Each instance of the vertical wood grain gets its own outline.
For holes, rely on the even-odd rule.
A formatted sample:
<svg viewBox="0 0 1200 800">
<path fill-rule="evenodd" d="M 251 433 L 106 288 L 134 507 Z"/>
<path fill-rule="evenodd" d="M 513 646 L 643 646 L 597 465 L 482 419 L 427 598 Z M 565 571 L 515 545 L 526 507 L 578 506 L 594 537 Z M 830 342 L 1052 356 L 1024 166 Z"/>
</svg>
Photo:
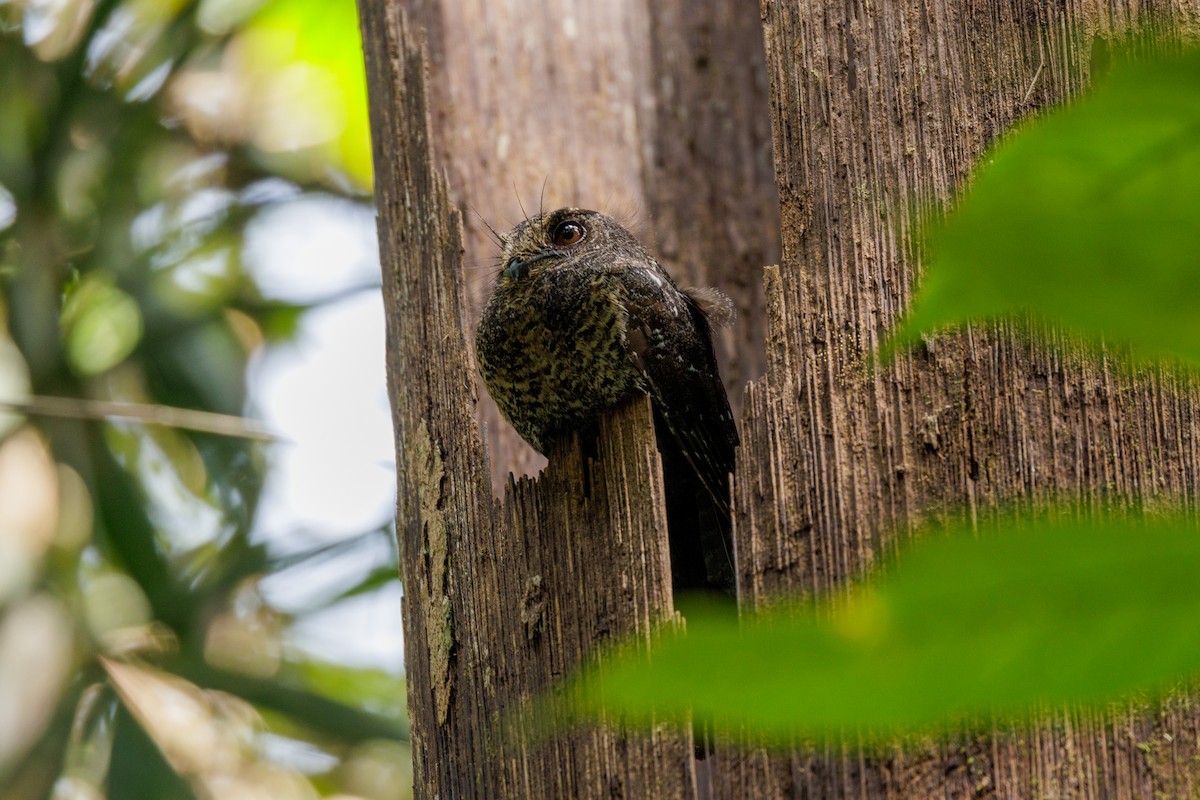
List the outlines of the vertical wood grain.
<svg viewBox="0 0 1200 800">
<path fill-rule="evenodd" d="M 603 727 L 544 728 L 531 703 L 545 690 L 593 658 L 607 641 L 673 623 L 661 471 L 648 399 L 630 403 L 602 419 L 595 456 L 584 455 L 578 441 L 563 442 L 540 477 L 508 483 L 503 504 L 493 497 L 485 449 L 473 411 L 477 396 L 468 352 L 461 275 L 461 222 L 433 153 L 423 50 L 394 5 L 365 0 L 360 7 L 370 95 L 386 320 L 389 388 L 393 403 L 398 476 L 397 529 L 405 594 L 403 616 L 416 794 L 420 798 L 617 797 L 694 797 L 691 732 L 665 727 L 634 735 Z"/>
<path fill-rule="evenodd" d="M 748 387 L 735 488 L 740 566 L 749 606 L 768 604 L 777 596 L 837 592 L 908 532 L 927 522 L 987 518 L 1013 506 L 1031 508 L 1058 502 L 1150 508 L 1165 502 L 1193 509 L 1200 481 L 1196 450 L 1200 397 L 1195 385 L 1156 369 L 1130 373 L 1057 336 L 1035 345 L 1016 322 L 934 337 L 892 364 L 872 369 L 872 352 L 908 306 L 918 265 L 909 236 L 915 208 L 946 205 L 969 183 L 971 167 L 991 144 L 1020 120 L 1087 88 L 1091 47 L 1145 24 L 1165 39 L 1196 35 L 1197 2 L 974 2 L 854 0 L 843 3 L 762 0 L 783 228 L 783 260 L 767 273 L 767 378 Z M 1022 735 L 969 739 L 882 759 L 834 751 L 730 755 L 719 770 L 723 797 L 1181 797 L 1196 792 L 1198 711 L 1192 701 L 1180 701 L 1160 715 L 1133 708 L 1113 722 L 1063 709 Z"/>
</svg>

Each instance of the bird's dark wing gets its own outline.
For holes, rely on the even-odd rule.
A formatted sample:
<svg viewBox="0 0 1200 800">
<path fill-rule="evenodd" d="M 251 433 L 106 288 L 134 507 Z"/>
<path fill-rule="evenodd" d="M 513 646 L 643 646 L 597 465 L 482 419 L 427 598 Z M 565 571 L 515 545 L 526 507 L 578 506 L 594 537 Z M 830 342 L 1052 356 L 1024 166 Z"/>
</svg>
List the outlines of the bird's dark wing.
<svg viewBox="0 0 1200 800">
<path fill-rule="evenodd" d="M 631 358 L 643 374 L 654 405 L 691 468 L 726 518 L 729 513 L 728 475 L 733 470 L 735 449 L 740 442 L 714 354 L 710 326 L 703 311 L 692 298 L 679 290 L 660 268 L 639 268 L 627 269 L 620 277 L 626 293 L 627 338 Z"/>
<path fill-rule="evenodd" d="M 658 448 L 661 455 L 674 591 L 717 591 L 733 596 L 737 587 L 730 513 L 729 474 L 733 468 L 738 436 L 715 359 L 709 322 L 701 304 L 678 289 L 657 264 L 631 268 L 620 273 L 626 312 L 626 339 L 630 358 L 640 372 L 654 408 Z"/>
</svg>

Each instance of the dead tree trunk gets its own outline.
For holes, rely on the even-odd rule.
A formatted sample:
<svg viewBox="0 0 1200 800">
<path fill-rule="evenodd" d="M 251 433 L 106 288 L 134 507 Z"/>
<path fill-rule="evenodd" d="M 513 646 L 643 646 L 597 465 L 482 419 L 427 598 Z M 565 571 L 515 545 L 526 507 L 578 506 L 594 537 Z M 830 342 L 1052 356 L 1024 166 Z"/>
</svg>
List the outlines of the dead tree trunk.
<svg viewBox="0 0 1200 800">
<path fill-rule="evenodd" d="M 643 737 L 589 729 L 538 742 L 512 733 L 513 711 L 617 634 L 648 631 L 672 617 L 659 466 L 644 403 L 608 419 L 596 463 L 566 445 L 537 480 L 504 481 L 510 469 L 530 473 L 540 463 L 490 409 L 482 411 L 491 464 L 474 414 L 478 397 L 469 345 L 476 306 L 486 288 L 473 267 L 493 255 L 478 223 L 460 216 L 467 203 L 499 228 L 509 226 L 545 191 L 545 205 L 641 206 L 658 250 L 681 283 L 714 283 L 736 297 L 742 322 L 720 348 L 733 399 L 743 399 L 741 448 L 735 484 L 737 542 L 745 605 L 755 607 L 781 595 L 838 590 L 904 533 L 931 519 L 992 514 L 1001 504 L 1039 505 L 1063 496 L 1089 502 L 1193 504 L 1200 485 L 1197 390 L 1164 373 L 1131 378 L 1094 361 L 1015 343 L 1004 328 L 940 337 L 881 371 L 867 369 L 870 353 L 905 308 L 916 267 L 906 232 L 913 201 L 944 203 L 960 189 L 981 152 L 1018 118 L 1086 87 L 1093 42 L 1145 23 L 1166 37 L 1196 34 L 1200 0 L 1077 2 L 906 0 L 849 3 L 694 0 L 549 0 L 534 9 L 516 0 L 407 0 L 410 25 L 384 0 L 360 0 L 371 102 L 397 451 L 398 501 L 410 707 L 418 797 L 862 797 L 1139 797 L 1191 795 L 1196 791 L 1198 711 L 1186 702 L 1153 719 L 1131 713 L 1116 724 L 1068 713 L 1020 738 L 971 739 L 878 760 L 829 750 L 778 755 L 723 747 L 696 781 L 689 733 L 662 729 Z M 506 486 L 503 504 L 492 498 L 492 484 Z"/>
</svg>

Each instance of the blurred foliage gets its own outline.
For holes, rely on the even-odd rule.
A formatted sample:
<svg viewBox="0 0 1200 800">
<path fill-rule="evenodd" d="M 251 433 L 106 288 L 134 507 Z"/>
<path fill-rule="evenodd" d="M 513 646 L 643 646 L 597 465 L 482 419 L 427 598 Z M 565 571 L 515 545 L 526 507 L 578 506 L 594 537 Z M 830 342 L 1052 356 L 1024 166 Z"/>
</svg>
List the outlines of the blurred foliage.
<svg viewBox="0 0 1200 800">
<path fill-rule="evenodd" d="M 1085 98 L 1048 114 L 1001 142 L 982 162 L 970 190 L 948 216 L 931 222 L 925 234 L 928 255 L 923 279 L 911 314 L 896 336 L 910 342 L 936 326 L 1022 313 L 1094 339 L 1129 346 L 1139 358 L 1173 357 L 1200 366 L 1200 283 L 1196 271 L 1200 246 L 1200 49 L 1181 54 L 1126 60 L 1098 78 L 1098 86 Z"/>
<path fill-rule="evenodd" d="M 787 743 L 796 735 L 871 743 L 899 734 L 923 735 L 1037 719 L 1041 710 L 1088 707 L 1103 712 L 1189 688 L 1200 673 L 1200 643 L 1194 631 L 1200 612 L 1200 535 L 1193 510 L 1182 504 L 1174 518 L 1170 498 L 1153 498 L 1156 520 L 1134 520 L 1118 508 L 1081 513 L 1047 509 L 1045 519 L 964 525 L 955 535 L 918 534 L 918 542 L 843 597 L 825 598 L 815 606 L 740 619 L 707 609 L 687 614 L 686 634 L 667 638 L 647 655 L 640 642 L 612 655 L 578 681 L 570 696 L 574 711 L 639 719 L 697 716 L 727 734 Z M 1090 94 L 1025 125 L 988 154 L 956 207 L 926 231 L 924 279 L 913 312 L 889 347 L 894 349 L 941 325 L 1019 314 L 1125 349 L 1194 380 L 1188 368 L 1200 359 L 1200 50 L 1168 53 L 1144 43 L 1121 52 Z M 554 700 L 546 699 L 551 720 L 562 712 Z"/>
<path fill-rule="evenodd" d="M 1200 668 L 1200 640 L 1193 633 L 1200 614 L 1200 538 L 1193 523 L 1182 521 L 1106 523 L 1009 520 L 926 537 L 855 588 L 848 598 L 828 598 L 813 607 L 770 611 L 740 624 L 736 616 L 695 610 L 687 615 L 686 634 L 667 638 L 647 658 L 640 645 L 579 681 L 582 697 L 590 708 L 686 720 L 689 711 L 729 736 L 745 730 L 784 740 L 795 735 L 834 740 L 846 732 L 857 732 L 860 741 L 885 742 L 893 736 L 980 725 L 985 731 L 1045 708 L 1091 706 L 1103 712 L 1110 701 L 1137 693 L 1150 696 L 1175 689 Z"/>
<path fill-rule="evenodd" d="M 268 461 L 254 427 L 238 419 L 246 404 L 246 361 L 258 348 L 292 334 L 307 307 L 265 296 L 242 254 L 246 225 L 274 205 L 309 191 L 367 203 L 370 175 L 364 84 L 354 0 L 202 0 L 0 0 L 0 404 L 0 520 L 0 795 L 8 800 L 43 798 L 409 796 L 410 789 L 402 679 L 317 659 L 285 644 L 292 618 L 273 608 L 259 588 L 263 578 L 296 565 L 336 557 L 326 546 L 279 556 L 251 534 Z M 169 406 L 179 427 L 144 424 Z M 373 572 L 342 595 L 378 587 L 383 579 Z M 112 403 L 128 404 L 134 420 L 103 416 Z"/>
</svg>

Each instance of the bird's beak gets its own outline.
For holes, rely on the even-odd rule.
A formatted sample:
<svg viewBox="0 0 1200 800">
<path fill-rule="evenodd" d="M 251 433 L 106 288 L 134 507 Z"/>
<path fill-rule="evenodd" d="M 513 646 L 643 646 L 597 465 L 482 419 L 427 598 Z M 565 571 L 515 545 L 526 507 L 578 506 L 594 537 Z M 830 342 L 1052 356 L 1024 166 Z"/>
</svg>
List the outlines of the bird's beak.
<svg viewBox="0 0 1200 800">
<path fill-rule="evenodd" d="M 504 276 L 514 279 L 520 279 L 524 275 L 527 268 L 532 264 L 536 262 L 557 255 L 553 252 L 542 252 L 526 258 L 520 258 L 514 257 L 508 261 L 503 271 Z"/>
</svg>

